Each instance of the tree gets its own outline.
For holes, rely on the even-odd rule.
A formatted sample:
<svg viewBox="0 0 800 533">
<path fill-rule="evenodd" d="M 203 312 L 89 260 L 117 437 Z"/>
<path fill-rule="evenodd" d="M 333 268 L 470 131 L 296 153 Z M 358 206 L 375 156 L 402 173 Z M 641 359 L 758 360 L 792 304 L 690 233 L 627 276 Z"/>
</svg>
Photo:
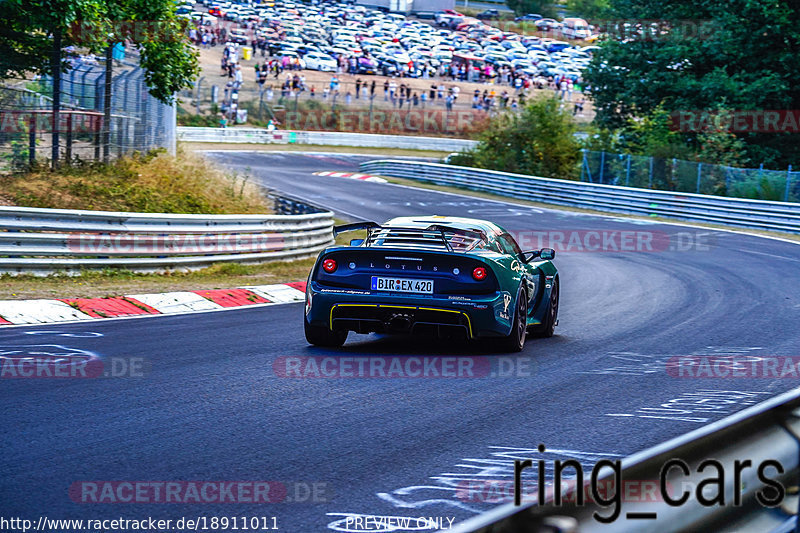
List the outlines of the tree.
<svg viewBox="0 0 800 533">
<path fill-rule="evenodd" d="M 555 16 L 555 10 L 551 1 L 547 0 L 506 0 L 506 5 L 517 15 L 523 15 L 529 13 L 536 13 L 545 16 Z"/>
<path fill-rule="evenodd" d="M 476 147 L 453 162 L 487 169 L 565 179 L 575 179 L 580 157 L 579 144 L 574 135 L 575 127 L 570 113 L 561 108 L 561 100 L 550 97 L 537 99 L 525 107 L 519 114 L 506 113 L 494 118 L 489 128 L 482 134 Z"/>
<path fill-rule="evenodd" d="M 674 127 L 670 114 L 665 110 L 663 105 L 659 104 L 655 109 L 641 116 L 633 116 L 628 118 L 625 125 L 618 130 L 619 136 L 619 151 L 635 155 L 652 156 L 658 158 L 674 158 L 687 159 L 691 157 L 692 152 L 685 142 L 683 137 Z"/>
<path fill-rule="evenodd" d="M 109 3 L 106 12 L 106 19 L 112 22 L 111 38 L 107 44 L 112 45 L 125 39 L 132 40 L 140 47 L 140 66 L 145 70 L 145 79 L 153 96 L 162 101 L 169 103 L 173 101 L 175 93 L 182 89 L 192 87 L 199 73 L 197 52 L 190 43 L 186 34 L 185 19 L 178 18 L 175 13 L 176 3 L 172 0 L 117 0 L 113 4 Z M 132 28 L 132 31 L 124 31 L 125 27 Z M 130 24 L 118 24 L 119 21 Z"/>
<path fill-rule="evenodd" d="M 658 19 L 666 21 L 669 29 L 665 34 L 649 32 L 638 33 L 628 27 L 605 42 L 585 74 L 586 81 L 591 86 L 599 125 L 608 128 L 622 127 L 630 117 L 649 113 L 661 104 L 668 113 L 687 111 L 714 110 L 720 103 L 733 110 L 795 110 L 800 103 L 800 86 L 797 82 L 797 74 L 800 70 L 800 13 L 793 0 L 614 0 L 612 17 L 629 21 Z M 784 165 L 800 161 L 800 144 L 795 141 L 796 135 L 785 133 L 748 132 L 741 135 L 749 160 L 770 165 Z M 696 143 L 697 132 L 686 132 L 682 135 L 690 143 Z"/>
<path fill-rule="evenodd" d="M 746 163 L 745 142 L 725 127 L 710 125 L 699 133 L 697 141 L 699 147 L 695 158 L 699 161 L 733 167 L 739 167 Z M 716 113 L 719 117 L 719 123 L 723 124 L 730 119 L 730 111 L 720 108 Z"/>
<path fill-rule="evenodd" d="M 62 46 L 76 44 L 63 37 L 77 20 L 84 20 L 96 25 L 99 20 L 96 15 L 101 8 L 100 3 L 93 0 L 6 0 L 0 13 L 0 78 L 21 77 L 29 73 L 44 74 L 52 74 L 51 57 L 54 33 L 61 33 L 63 39 Z"/>
<path fill-rule="evenodd" d="M 53 63 L 53 45 L 60 36 L 59 52 L 68 47 L 77 47 L 96 53 L 102 53 L 106 47 L 141 34 L 134 35 L 120 30 L 134 23 L 158 21 L 156 31 L 137 42 L 141 51 L 141 64 L 153 96 L 168 103 L 179 89 L 191 86 L 198 73 L 197 56 L 184 33 L 181 21 L 175 14 L 175 3 L 171 0 L 126 0 L 110 2 L 102 0 L 6 0 L 0 13 L 0 78 L 21 77 L 31 73 L 54 75 L 54 66 L 58 64 L 63 72 L 68 68 L 67 55 L 59 53 L 57 62 Z"/>
<path fill-rule="evenodd" d="M 573 15 L 587 19 L 594 18 L 604 18 L 608 16 L 610 12 L 610 7 L 609 0 L 567 0 L 566 5 L 567 10 Z"/>
<path fill-rule="evenodd" d="M 106 75 L 109 80 L 111 74 L 110 51 L 113 45 L 131 37 L 141 48 L 141 63 L 150 93 L 161 101 L 171 102 L 176 92 L 182 88 L 191 86 L 198 73 L 197 55 L 182 32 L 173 0 L 124 0 L 112 2 L 100 0 L 6 0 L 0 13 L 0 77 L 23 76 L 30 73 L 51 75 L 53 79 L 52 120 L 52 164 L 54 169 L 58 165 L 60 142 L 59 124 L 61 75 L 69 66 L 63 51 L 66 47 L 79 47 L 92 52 L 106 52 Z M 106 104 L 104 134 L 104 160 L 108 159 L 110 123 L 110 108 Z M 136 30 L 136 25 L 144 26 L 143 21 L 148 21 L 147 26 L 158 30 L 148 35 Z M 133 34 L 122 29 L 134 27 Z M 106 89 L 111 87 L 107 80 Z"/>
</svg>

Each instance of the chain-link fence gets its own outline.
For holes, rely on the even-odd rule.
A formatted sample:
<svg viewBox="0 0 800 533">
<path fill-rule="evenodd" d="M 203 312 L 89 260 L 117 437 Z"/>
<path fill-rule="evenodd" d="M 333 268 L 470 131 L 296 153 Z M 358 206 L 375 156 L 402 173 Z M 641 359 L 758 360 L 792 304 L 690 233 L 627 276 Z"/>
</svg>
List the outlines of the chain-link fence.
<svg viewBox="0 0 800 533">
<path fill-rule="evenodd" d="M 472 137 L 484 128 L 490 116 L 507 105 L 497 98 L 489 109 L 468 104 L 466 95 L 453 96 L 446 88 L 422 91 L 418 89 L 400 91 L 399 86 L 386 90 L 378 84 L 373 92 L 369 84 L 340 83 L 333 92 L 326 83 L 322 90 L 312 85 L 296 87 L 265 84 L 261 87 L 252 85 L 239 87 L 233 82 L 227 82 L 203 76 L 196 83 L 194 89 L 180 93 L 182 105 L 178 112 L 178 124 L 189 126 L 219 126 L 224 116 L 226 125 L 245 124 L 263 127 L 270 119 L 283 129 L 403 134 L 408 135 L 423 133 L 427 135 Z"/>
<path fill-rule="evenodd" d="M 800 202 L 800 171 L 793 171 L 791 166 L 786 170 L 769 170 L 762 168 L 741 168 L 684 160 L 584 150 L 581 171 L 581 181 L 653 189 L 777 201 Z"/>
<path fill-rule="evenodd" d="M 149 94 L 142 69 L 138 62 L 138 55 L 116 51 L 112 64 L 109 121 L 105 120 L 106 67 L 104 59 L 93 56 L 82 56 L 74 61 L 71 69 L 62 74 L 58 124 L 53 121 L 53 78 L 48 76 L 32 80 L 5 80 L 0 87 L 0 168 L 17 168 L 38 161 L 51 160 L 54 129 L 59 134 L 59 162 L 69 163 L 75 160 L 101 160 L 129 154 L 135 151 L 143 152 L 156 148 L 164 148 L 174 154 L 176 137 L 176 106 L 162 103 Z"/>
</svg>

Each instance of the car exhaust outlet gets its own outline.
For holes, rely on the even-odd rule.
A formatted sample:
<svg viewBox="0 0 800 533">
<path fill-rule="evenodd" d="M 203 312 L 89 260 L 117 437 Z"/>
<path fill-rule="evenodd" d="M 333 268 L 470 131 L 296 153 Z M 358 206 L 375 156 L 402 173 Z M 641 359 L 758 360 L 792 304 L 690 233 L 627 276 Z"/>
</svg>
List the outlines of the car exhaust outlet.
<svg viewBox="0 0 800 533">
<path fill-rule="evenodd" d="M 400 314 L 396 314 L 389 319 L 387 323 L 388 329 L 392 331 L 402 332 L 406 332 L 410 330 L 412 324 L 411 320 L 409 316 Z"/>
</svg>

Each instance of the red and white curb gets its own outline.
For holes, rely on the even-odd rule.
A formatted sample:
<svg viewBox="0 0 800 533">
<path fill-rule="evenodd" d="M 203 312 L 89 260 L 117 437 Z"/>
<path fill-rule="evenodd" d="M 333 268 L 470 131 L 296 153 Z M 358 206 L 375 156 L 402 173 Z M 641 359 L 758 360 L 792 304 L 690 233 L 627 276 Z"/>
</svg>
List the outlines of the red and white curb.
<svg viewBox="0 0 800 533">
<path fill-rule="evenodd" d="M 0 301 L 0 325 L 36 324 L 151 315 L 174 314 L 221 310 L 226 308 L 239 307 L 258 304 L 280 304 L 304 301 L 306 282 L 294 282 L 293 283 L 253 286 L 230 289 L 217 289 L 133 295 L 103 298 L 70 298 L 66 299 L 6 300 Z"/>
<path fill-rule="evenodd" d="M 387 183 L 386 179 L 379 177 L 370 175 L 355 173 L 340 172 L 328 171 L 323 171 L 319 172 L 313 172 L 314 175 L 335 177 L 351 179 L 354 179 L 379 183 Z"/>
</svg>

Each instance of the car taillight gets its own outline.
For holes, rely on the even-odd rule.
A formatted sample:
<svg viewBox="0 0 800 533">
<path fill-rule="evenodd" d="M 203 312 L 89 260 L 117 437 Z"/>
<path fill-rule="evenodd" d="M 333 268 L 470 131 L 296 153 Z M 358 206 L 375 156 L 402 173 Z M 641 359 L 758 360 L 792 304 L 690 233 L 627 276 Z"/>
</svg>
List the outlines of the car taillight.
<svg viewBox="0 0 800 533">
<path fill-rule="evenodd" d="M 337 267 L 337 262 L 333 259 L 325 259 L 322 264 L 322 267 L 325 272 L 330 273 L 334 272 L 335 271 Z"/>
<path fill-rule="evenodd" d="M 487 272 L 485 268 L 483 267 L 476 267 L 473 271 L 472 275 L 475 280 L 480 281 L 484 280 L 487 276 Z"/>
</svg>

